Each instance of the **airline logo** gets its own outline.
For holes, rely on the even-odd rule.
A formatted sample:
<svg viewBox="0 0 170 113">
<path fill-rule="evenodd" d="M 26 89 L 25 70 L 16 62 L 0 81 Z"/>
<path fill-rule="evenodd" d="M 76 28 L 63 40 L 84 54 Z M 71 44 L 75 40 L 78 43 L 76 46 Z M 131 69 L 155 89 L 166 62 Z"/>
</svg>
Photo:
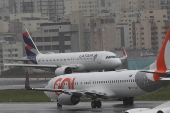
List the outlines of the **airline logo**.
<svg viewBox="0 0 170 113">
<path fill-rule="evenodd" d="M 76 78 L 71 79 L 73 78 L 63 78 L 65 79 L 61 78 L 58 78 L 54 83 L 54 89 L 64 89 L 63 85 L 64 86 L 65 83 L 68 87 L 68 89 L 74 89 L 75 82 L 74 82 Z M 57 96 L 58 94 L 58 97 L 61 93 L 55 92 Z"/>
<path fill-rule="evenodd" d="M 106 56 L 106 59 L 115 58 L 115 56 Z"/>
<path fill-rule="evenodd" d="M 92 58 L 93 56 L 94 60 L 97 58 L 98 54 L 82 54 L 84 55 L 80 55 L 79 58 Z"/>
<path fill-rule="evenodd" d="M 94 56 L 94 60 L 97 58 L 98 54 L 95 54 Z"/>
</svg>

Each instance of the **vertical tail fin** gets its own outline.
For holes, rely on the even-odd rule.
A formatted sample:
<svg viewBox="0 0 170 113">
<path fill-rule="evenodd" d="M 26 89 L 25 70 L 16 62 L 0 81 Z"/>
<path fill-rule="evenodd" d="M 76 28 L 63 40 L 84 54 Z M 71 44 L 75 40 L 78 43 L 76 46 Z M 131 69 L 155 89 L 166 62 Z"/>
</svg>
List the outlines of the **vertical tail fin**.
<svg viewBox="0 0 170 113">
<path fill-rule="evenodd" d="M 124 47 L 122 47 L 123 57 L 119 58 L 122 60 L 125 60 L 127 57 L 126 51 L 125 51 Z"/>
<path fill-rule="evenodd" d="M 167 73 L 166 72 L 169 68 L 170 70 L 170 30 L 169 28 L 163 44 L 161 49 L 155 62 L 149 66 L 149 70 L 155 70 L 155 72 Z M 158 74 L 154 74 L 154 78 L 156 81 L 160 79 L 160 76 Z"/>
<path fill-rule="evenodd" d="M 33 41 L 30 35 L 27 30 L 28 29 L 24 29 L 23 32 L 23 38 L 25 45 L 25 49 L 27 56 L 27 58 L 31 60 L 32 62 L 37 64 L 36 59 L 36 55 L 39 54 L 40 54 L 40 53 Z"/>
</svg>

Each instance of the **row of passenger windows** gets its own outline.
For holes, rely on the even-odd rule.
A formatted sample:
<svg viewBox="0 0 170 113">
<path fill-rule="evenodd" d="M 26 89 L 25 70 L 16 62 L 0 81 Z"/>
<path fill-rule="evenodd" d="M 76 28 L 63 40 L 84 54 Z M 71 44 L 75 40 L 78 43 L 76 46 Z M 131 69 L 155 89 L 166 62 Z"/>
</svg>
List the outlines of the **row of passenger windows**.
<svg viewBox="0 0 170 113">
<path fill-rule="evenodd" d="M 55 61 L 64 61 L 77 60 L 87 60 L 91 59 L 92 60 L 94 58 L 78 58 L 76 59 L 55 59 L 51 60 L 53 59 L 47 60 L 38 60 L 38 62 L 39 62 L 52 61 L 50 62 Z"/>
<path fill-rule="evenodd" d="M 102 84 L 115 83 L 125 83 L 130 82 L 128 83 L 133 82 L 138 82 L 138 79 L 130 79 L 128 80 L 112 80 L 104 81 L 100 81 L 86 82 L 75 82 L 74 84 L 70 83 L 70 85 L 78 85 L 91 84 Z M 67 82 L 65 83 L 59 83 L 57 84 L 58 86 L 63 85 L 69 85 Z"/>
</svg>

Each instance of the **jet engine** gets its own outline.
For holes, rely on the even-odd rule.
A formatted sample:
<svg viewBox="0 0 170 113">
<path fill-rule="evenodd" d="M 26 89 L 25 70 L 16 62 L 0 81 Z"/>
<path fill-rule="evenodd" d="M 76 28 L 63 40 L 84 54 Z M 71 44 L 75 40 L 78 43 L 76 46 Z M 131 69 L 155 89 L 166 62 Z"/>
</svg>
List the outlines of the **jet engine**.
<svg viewBox="0 0 170 113">
<path fill-rule="evenodd" d="M 75 105 L 79 103 L 80 102 L 80 98 L 78 96 L 65 94 L 62 94 L 58 96 L 58 103 L 62 105 Z"/>
<path fill-rule="evenodd" d="M 55 70 L 55 75 L 59 76 L 60 75 L 71 74 L 73 72 L 71 68 L 66 66 L 62 66 L 64 67 L 60 67 Z"/>
<path fill-rule="evenodd" d="M 125 113 L 134 113 L 144 111 L 150 110 L 150 108 L 136 108 L 134 109 L 126 110 Z"/>
</svg>

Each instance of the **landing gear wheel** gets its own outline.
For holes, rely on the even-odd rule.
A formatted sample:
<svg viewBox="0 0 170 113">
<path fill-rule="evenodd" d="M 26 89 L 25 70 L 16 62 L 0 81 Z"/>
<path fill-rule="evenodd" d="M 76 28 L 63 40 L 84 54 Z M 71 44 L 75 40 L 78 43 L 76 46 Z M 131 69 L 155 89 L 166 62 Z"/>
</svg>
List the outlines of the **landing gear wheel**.
<svg viewBox="0 0 170 113">
<path fill-rule="evenodd" d="M 96 104 L 97 108 L 101 108 L 102 104 L 101 101 L 96 101 Z"/>
<path fill-rule="evenodd" d="M 62 105 L 58 103 L 57 102 L 57 107 L 60 108 L 62 107 Z"/>
<path fill-rule="evenodd" d="M 129 105 L 133 105 L 134 102 L 133 97 L 129 97 L 128 101 L 129 103 Z"/>
<path fill-rule="evenodd" d="M 125 106 L 128 105 L 128 98 L 123 98 L 123 103 Z"/>
<path fill-rule="evenodd" d="M 133 105 L 134 102 L 133 97 L 129 97 L 127 98 L 123 98 L 123 104 L 126 105 Z"/>
<path fill-rule="evenodd" d="M 96 108 L 96 101 L 92 101 L 91 103 L 91 107 L 94 108 Z"/>
</svg>

